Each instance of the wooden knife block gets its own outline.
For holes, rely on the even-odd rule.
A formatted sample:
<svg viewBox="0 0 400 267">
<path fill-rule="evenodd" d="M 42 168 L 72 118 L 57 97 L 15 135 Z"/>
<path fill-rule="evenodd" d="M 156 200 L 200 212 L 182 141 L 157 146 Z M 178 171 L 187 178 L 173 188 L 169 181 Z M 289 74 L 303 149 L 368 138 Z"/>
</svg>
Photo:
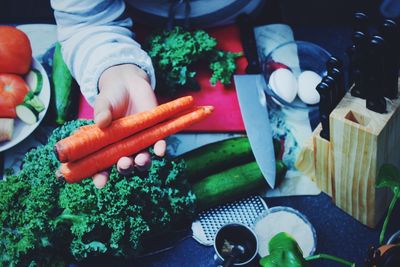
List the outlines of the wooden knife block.
<svg viewBox="0 0 400 267">
<path fill-rule="evenodd" d="M 340 208 L 362 223 L 371 227 L 375 227 L 386 211 L 392 196 L 389 189 L 377 189 L 375 185 L 378 173 L 382 164 L 391 163 L 400 168 L 400 98 L 393 100 L 387 107 L 388 113 L 380 114 L 367 109 L 363 99 L 353 97 L 348 93 L 330 114 L 330 141 L 320 137 L 321 125 L 317 127 L 313 133 L 311 146 L 304 148 L 296 165 L 300 171 L 305 170 L 310 174 L 310 166 L 314 167 L 314 175 L 310 175 L 320 189 L 332 197 L 335 204 Z M 304 158 L 308 158 L 312 152 L 314 162 L 306 162 Z"/>
</svg>

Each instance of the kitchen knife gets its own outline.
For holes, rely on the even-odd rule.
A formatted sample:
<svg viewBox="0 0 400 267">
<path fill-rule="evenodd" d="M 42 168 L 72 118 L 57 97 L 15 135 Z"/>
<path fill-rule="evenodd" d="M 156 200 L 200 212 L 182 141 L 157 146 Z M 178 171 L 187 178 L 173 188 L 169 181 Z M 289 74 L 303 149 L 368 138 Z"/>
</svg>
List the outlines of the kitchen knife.
<svg viewBox="0 0 400 267">
<path fill-rule="evenodd" d="M 275 158 L 272 135 L 272 129 L 270 124 L 265 93 L 260 85 L 263 78 L 261 72 L 254 32 L 254 24 L 249 15 L 245 14 L 241 14 L 235 21 L 239 28 L 241 40 L 245 56 L 248 62 L 246 69 L 247 75 L 235 75 L 234 78 L 236 90 L 240 108 L 246 131 L 251 147 L 257 163 L 269 186 L 273 189 L 275 186 L 275 177 L 276 173 L 275 162 Z"/>
<path fill-rule="evenodd" d="M 349 60 L 349 88 L 354 82 L 354 85 L 351 91 L 351 95 L 355 97 L 359 97 L 360 98 L 365 99 L 366 95 L 365 91 L 366 73 L 365 73 L 367 53 L 368 39 L 367 34 L 358 31 L 353 33 L 352 39 L 353 43 L 352 47 L 348 50 Z"/>
<path fill-rule="evenodd" d="M 354 14 L 353 21 L 353 30 L 356 31 L 360 31 L 366 33 L 368 32 L 369 28 L 369 19 L 366 13 L 362 12 L 357 12 Z"/>
<path fill-rule="evenodd" d="M 331 70 L 329 72 L 329 69 L 327 75 L 324 79 L 330 80 L 329 81 L 329 83 L 333 83 L 334 84 L 332 88 L 332 93 L 333 109 L 336 107 L 344 96 L 345 95 L 344 90 L 343 80 L 342 73 L 341 71 L 335 68 Z"/>
<path fill-rule="evenodd" d="M 386 101 L 384 97 L 384 92 L 382 91 L 384 78 L 384 74 L 383 70 L 384 66 L 384 54 L 385 42 L 383 38 L 379 36 L 375 35 L 371 39 L 369 43 L 368 52 L 367 62 L 366 67 L 366 107 L 370 110 L 380 113 L 386 113 Z"/>
<path fill-rule="evenodd" d="M 259 167 L 269 186 L 273 189 L 275 186 L 275 177 L 276 173 L 275 164 L 275 159 L 272 135 L 272 129 L 270 124 L 267 103 L 265 93 L 260 85 L 262 75 L 253 74 L 251 75 L 235 75 L 234 79 L 238 100 L 246 131 L 254 156 Z"/>
<path fill-rule="evenodd" d="M 385 96 L 391 99 L 397 98 L 398 92 L 398 80 L 399 64 L 398 60 L 400 43 L 398 41 L 400 33 L 399 29 L 399 25 L 393 20 L 389 19 L 385 19 L 383 23 L 380 26 L 379 31 L 380 35 L 385 39 L 386 45 L 384 51 L 384 72 L 383 91 L 385 92 Z"/>
<path fill-rule="evenodd" d="M 331 56 L 329 60 L 328 60 L 326 64 L 327 66 L 327 75 L 333 77 L 336 82 L 338 91 L 337 99 L 335 99 L 335 106 L 339 103 L 344 96 L 345 96 L 346 92 L 344 80 L 343 68 L 343 64 L 341 60 L 333 56 Z"/>
<path fill-rule="evenodd" d="M 328 140 L 330 139 L 329 118 L 329 116 L 332 110 L 332 104 L 333 106 L 332 99 L 332 84 L 327 83 L 325 78 L 325 82 L 324 80 L 319 83 L 316 88 L 316 89 L 320 95 L 319 110 L 322 129 L 320 133 L 320 136 L 325 139 Z"/>
</svg>

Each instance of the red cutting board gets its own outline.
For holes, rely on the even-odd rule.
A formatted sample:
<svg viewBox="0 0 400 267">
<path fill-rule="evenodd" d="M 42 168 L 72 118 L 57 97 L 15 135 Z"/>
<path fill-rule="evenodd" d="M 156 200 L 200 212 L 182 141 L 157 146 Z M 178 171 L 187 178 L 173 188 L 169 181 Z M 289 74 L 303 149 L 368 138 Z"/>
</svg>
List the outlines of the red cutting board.
<svg viewBox="0 0 400 267">
<path fill-rule="evenodd" d="M 193 95 L 196 105 L 211 105 L 215 107 L 213 114 L 205 120 L 185 130 L 191 132 L 243 132 L 245 130 L 238 102 L 234 85 L 232 79 L 232 85 L 226 87 L 221 84 L 217 84 L 216 86 L 212 86 L 209 81 L 211 74 L 206 67 L 202 67 L 197 71 L 196 79 L 200 86 L 200 91 L 186 91 L 179 96 L 188 95 Z M 243 52 L 238 29 L 234 24 L 229 26 L 219 27 L 207 30 L 210 35 L 217 39 L 218 43 L 218 48 L 229 51 L 236 52 Z M 78 118 L 93 119 L 93 109 L 81 95 Z M 237 66 L 236 74 L 244 74 L 244 70 L 247 65 L 247 61 L 245 57 L 241 57 L 236 60 Z M 158 97 L 159 102 L 162 103 L 172 99 Z M 143 38 L 139 32 L 137 35 L 139 40 Z"/>
</svg>

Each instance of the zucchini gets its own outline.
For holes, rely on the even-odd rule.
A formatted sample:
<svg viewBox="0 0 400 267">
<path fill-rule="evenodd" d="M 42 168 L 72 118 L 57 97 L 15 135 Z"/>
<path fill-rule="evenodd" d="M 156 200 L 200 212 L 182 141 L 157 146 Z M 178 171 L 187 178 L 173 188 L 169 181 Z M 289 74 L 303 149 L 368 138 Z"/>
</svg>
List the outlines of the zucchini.
<svg viewBox="0 0 400 267">
<path fill-rule="evenodd" d="M 30 89 L 30 91 L 34 93 L 35 95 L 39 95 L 43 87 L 43 77 L 40 71 L 35 69 L 31 69 L 27 75 L 25 77 L 25 81 Z"/>
<path fill-rule="evenodd" d="M 234 138 L 228 139 L 208 144 L 188 152 L 178 157 L 178 159 L 183 159 L 186 164 L 186 175 L 190 183 L 191 182 L 195 182 L 213 173 L 219 172 L 234 166 L 239 165 L 253 161 L 254 157 L 247 137 L 236 137 Z"/>
<path fill-rule="evenodd" d="M 30 125 L 36 123 L 39 119 L 39 112 L 37 112 L 35 108 L 30 105 L 26 103 L 22 103 L 22 104 L 16 106 L 16 113 L 18 118 L 25 123 Z"/>
<path fill-rule="evenodd" d="M 74 82 L 73 78 L 62 56 L 60 43 L 56 43 L 53 57 L 52 76 L 52 85 L 54 99 L 53 106 L 55 113 L 55 120 L 56 124 L 60 125 L 64 123 L 67 119 L 72 99 L 73 82 Z"/>
<path fill-rule="evenodd" d="M 256 162 L 254 161 L 214 174 L 213 174 L 192 185 L 192 190 L 197 200 L 197 209 L 199 211 L 239 199 L 258 192 L 263 189 L 267 189 L 267 184 Z M 282 180 L 286 173 L 287 169 L 285 165 L 281 160 L 277 160 L 276 169 L 277 167 L 277 180 Z"/>
<path fill-rule="evenodd" d="M 254 161 L 254 157 L 248 138 L 244 136 L 242 137 L 237 137 L 216 142 L 205 145 L 181 155 L 177 159 L 183 159 L 186 164 L 186 173 L 189 182 L 193 182 L 198 181 L 207 176 L 230 168 L 235 166 Z M 282 149 L 281 142 L 274 138 L 273 142 L 276 160 L 281 158 Z"/>
</svg>

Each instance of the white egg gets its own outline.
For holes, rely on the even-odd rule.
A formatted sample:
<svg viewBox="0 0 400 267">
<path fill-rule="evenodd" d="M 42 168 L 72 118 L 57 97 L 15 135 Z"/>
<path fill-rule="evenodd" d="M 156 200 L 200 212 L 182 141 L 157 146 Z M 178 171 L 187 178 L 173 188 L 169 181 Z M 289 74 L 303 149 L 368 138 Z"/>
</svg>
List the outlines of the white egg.
<svg viewBox="0 0 400 267">
<path fill-rule="evenodd" d="M 319 103 L 320 99 L 320 95 L 316 89 L 317 85 L 321 82 L 322 78 L 322 77 L 313 71 L 312 71 L 306 70 L 308 71 L 304 71 L 299 75 L 298 80 L 298 95 L 301 100 L 305 103 L 311 105 Z"/>
<path fill-rule="evenodd" d="M 295 77 L 291 71 L 287 69 L 283 68 L 282 68 L 275 70 L 271 75 L 269 79 L 269 84 L 272 90 L 285 101 L 291 103 L 296 97 L 298 89 L 297 81 Z"/>
</svg>

